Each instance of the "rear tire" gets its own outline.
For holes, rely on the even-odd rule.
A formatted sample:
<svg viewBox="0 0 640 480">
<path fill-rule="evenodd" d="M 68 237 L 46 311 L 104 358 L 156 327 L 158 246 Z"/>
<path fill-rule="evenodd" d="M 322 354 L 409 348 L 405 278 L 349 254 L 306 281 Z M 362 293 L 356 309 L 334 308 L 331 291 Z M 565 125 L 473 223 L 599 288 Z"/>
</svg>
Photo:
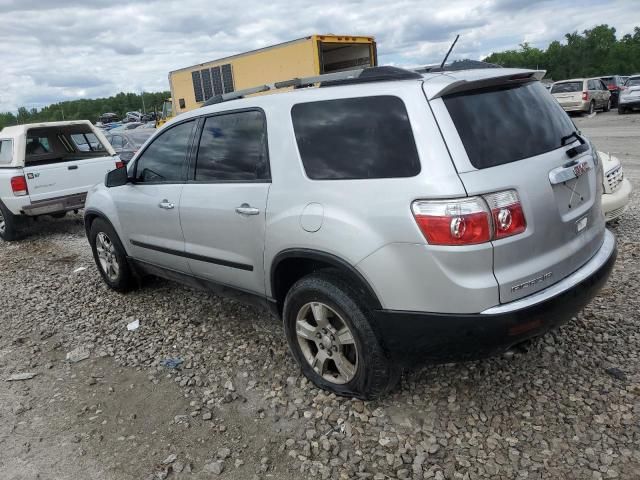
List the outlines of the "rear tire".
<svg viewBox="0 0 640 480">
<path fill-rule="evenodd" d="M 117 291 L 124 293 L 133 289 L 135 284 L 133 275 L 128 263 L 126 253 L 113 227 L 103 219 L 97 218 L 91 225 L 89 239 L 95 262 L 102 277 L 106 284 L 111 288 Z"/>
<path fill-rule="evenodd" d="M 588 115 L 592 115 L 595 111 L 595 102 L 593 101 L 591 101 L 589 105 Z"/>
<path fill-rule="evenodd" d="M 19 218 L 11 213 L 5 206 L 1 201 L 0 203 L 0 238 L 6 241 L 12 241 L 16 240 L 19 236 L 18 232 L 18 228 Z"/>
<path fill-rule="evenodd" d="M 366 302 L 356 290 L 336 273 L 329 270 L 308 275 L 297 281 L 287 293 L 283 310 L 284 329 L 291 352 L 307 378 L 320 388 L 338 395 L 369 399 L 384 395 L 397 384 L 401 370 L 387 358 L 367 318 L 368 310 Z"/>
<path fill-rule="evenodd" d="M 623 114 L 627 113 L 627 111 L 625 107 L 619 105 L 618 108 L 618 114 L 622 115 Z"/>
</svg>

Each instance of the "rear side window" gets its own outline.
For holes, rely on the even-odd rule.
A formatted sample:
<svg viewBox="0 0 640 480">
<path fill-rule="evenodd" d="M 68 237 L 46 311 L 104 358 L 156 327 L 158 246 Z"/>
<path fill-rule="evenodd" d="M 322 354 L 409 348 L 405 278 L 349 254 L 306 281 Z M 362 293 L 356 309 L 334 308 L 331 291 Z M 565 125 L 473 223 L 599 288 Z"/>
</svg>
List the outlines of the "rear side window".
<svg viewBox="0 0 640 480">
<path fill-rule="evenodd" d="M 292 108 L 292 117 L 296 140 L 305 171 L 309 178 L 317 180 L 362 179 L 401 177 L 411 177 L 420 173 L 420 164 L 410 123 L 405 106 L 400 98 L 391 96 L 366 97 L 330 100 L 298 104 Z"/>
<path fill-rule="evenodd" d="M 160 134 L 144 151 L 136 163 L 135 170 L 135 176 L 136 182 L 143 183 L 168 182 L 180 182 L 185 180 L 187 153 L 192 131 L 195 121 L 191 120 L 173 127 Z"/>
<path fill-rule="evenodd" d="M 264 115 L 261 111 L 245 111 L 208 117 L 205 121 L 200 141 L 197 157 L 195 175 L 195 181 L 253 181 L 266 180 L 270 179 L 269 172 L 266 138 L 266 125 Z"/>
<path fill-rule="evenodd" d="M 563 83 L 558 83 L 553 85 L 551 89 L 551 93 L 565 93 L 582 92 L 583 88 L 583 82 L 565 82 Z"/>
<path fill-rule="evenodd" d="M 477 169 L 481 169 L 509 163 L 551 151 L 562 146 L 562 137 L 567 136 L 575 130 L 573 123 L 556 100 L 537 81 L 522 85 L 473 91 L 444 97 L 444 102 L 458 131 L 472 165 Z"/>
<path fill-rule="evenodd" d="M 11 163 L 12 159 L 12 140 L 0 140 L 0 165 L 6 165 Z"/>
</svg>

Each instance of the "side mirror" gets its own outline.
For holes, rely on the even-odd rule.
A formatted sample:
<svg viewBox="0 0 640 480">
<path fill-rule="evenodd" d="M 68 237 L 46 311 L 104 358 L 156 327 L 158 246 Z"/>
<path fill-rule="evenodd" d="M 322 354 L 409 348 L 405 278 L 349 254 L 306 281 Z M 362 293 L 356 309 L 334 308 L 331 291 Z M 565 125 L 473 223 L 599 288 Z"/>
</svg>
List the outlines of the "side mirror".
<svg viewBox="0 0 640 480">
<path fill-rule="evenodd" d="M 126 165 L 121 167 L 110 171 L 106 174 L 105 181 L 105 186 L 110 188 L 111 187 L 116 187 L 124 185 L 129 182 L 128 174 Z"/>
</svg>

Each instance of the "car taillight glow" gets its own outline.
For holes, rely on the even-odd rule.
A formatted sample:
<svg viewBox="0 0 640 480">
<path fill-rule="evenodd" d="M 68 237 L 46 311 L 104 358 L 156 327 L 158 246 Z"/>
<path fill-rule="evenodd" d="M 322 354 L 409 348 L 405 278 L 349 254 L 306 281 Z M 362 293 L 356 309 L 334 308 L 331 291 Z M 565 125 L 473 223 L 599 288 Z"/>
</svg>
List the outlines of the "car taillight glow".
<svg viewBox="0 0 640 480">
<path fill-rule="evenodd" d="M 430 244 L 439 245 L 469 245 L 483 243 L 489 241 L 491 237 L 490 213 L 484 201 L 478 197 L 448 200 L 440 201 L 415 201 L 412 205 L 412 210 L 416 221 L 424 236 Z"/>
<path fill-rule="evenodd" d="M 121 161 L 117 161 L 115 165 L 116 167 L 116 169 L 121 168 L 125 166 L 125 163 Z"/>
<path fill-rule="evenodd" d="M 526 222 L 523 210 L 516 190 L 506 190 L 508 191 L 499 192 L 486 195 L 484 197 L 488 204 L 492 214 L 494 229 L 494 239 L 499 239 L 524 232 L 526 229 Z"/>
<path fill-rule="evenodd" d="M 513 189 L 480 196 L 459 199 L 443 200 L 420 200 L 414 201 L 411 207 L 415 219 L 421 231 L 430 245 L 470 245 L 483 243 L 504 238 L 522 233 L 526 230 L 526 219 L 517 192 Z"/>
<path fill-rule="evenodd" d="M 10 182 L 13 193 L 16 196 L 23 196 L 28 195 L 28 189 L 26 179 L 24 176 L 15 176 L 10 179 Z"/>
<path fill-rule="evenodd" d="M 582 100 L 587 101 L 589 100 L 589 92 L 587 91 L 583 91 L 582 94 Z"/>
</svg>

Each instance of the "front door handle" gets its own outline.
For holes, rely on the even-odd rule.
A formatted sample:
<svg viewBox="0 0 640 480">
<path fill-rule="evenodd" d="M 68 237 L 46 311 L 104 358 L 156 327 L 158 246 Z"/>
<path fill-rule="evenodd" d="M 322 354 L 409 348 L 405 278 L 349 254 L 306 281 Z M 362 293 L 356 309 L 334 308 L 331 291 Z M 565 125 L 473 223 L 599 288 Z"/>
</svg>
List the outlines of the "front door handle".
<svg viewBox="0 0 640 480">
<path fill-rule="evenodd" d="M 237 207 L 236 207 L 235 211 L 239 214 L 244 215 L 258 215 L 259 213 L 259 209 L 252 207 L 248 204 L 244 202 L 241 206 Z"/>
<path fill-rule="evenodd" d="M 158 207 L 168 210 L 172 209 L 176 206 L 174 204 L 165 199 L 157 205 L 160 206 Z"/>
</svg>

